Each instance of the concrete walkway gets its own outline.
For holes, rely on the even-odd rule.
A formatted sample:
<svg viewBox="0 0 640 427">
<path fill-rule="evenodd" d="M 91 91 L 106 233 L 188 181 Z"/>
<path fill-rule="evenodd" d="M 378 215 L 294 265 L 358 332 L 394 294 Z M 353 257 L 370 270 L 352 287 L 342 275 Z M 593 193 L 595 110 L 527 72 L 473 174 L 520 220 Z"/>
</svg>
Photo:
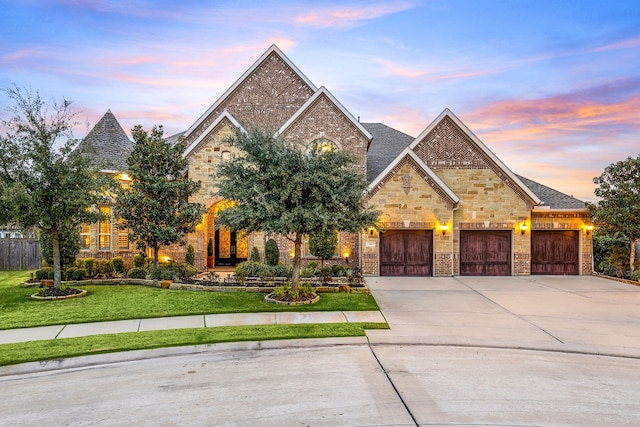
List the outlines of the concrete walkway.
<svg viewBox="0 0 640 427">
<path fill-rule="evenodd" d="M 251 325 L 295 324 L 332 323 L 387 322 L 380 311 L 351 311 L 337 312 L 281 312 L 214 314 L 127 320 L 61 325 L 4 330 L 0 330 L 0 344 L 79 337 L 92 335 L 177 329 Z"/>
</svg>

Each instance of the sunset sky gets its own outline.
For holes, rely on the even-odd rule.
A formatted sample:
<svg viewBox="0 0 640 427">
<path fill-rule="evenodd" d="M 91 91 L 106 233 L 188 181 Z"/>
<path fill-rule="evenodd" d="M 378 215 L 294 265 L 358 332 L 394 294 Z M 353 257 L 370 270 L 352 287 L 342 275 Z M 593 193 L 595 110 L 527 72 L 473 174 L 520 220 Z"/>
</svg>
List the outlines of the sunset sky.
<svg viewBox="0 0 640 427">
<path fill-rule="evenodd" d="M 594 200 L 592 179 L 609 164 L 640 153 L 640 1 L 543 1 L 493 0 L 443 1 L 267 1 L 35 0 L 0 1 L 0 87 L 29 86 L 47 98 L 71 98 L 83 124 L 75 134 L 80 138 L 110 108 L 127 132 L 135 125 L 164 124 L 166 136 L 185 130 L 272 44 L 276 44 L 317 87 L 325 85 L 348 110 L 365 122 L 381 122 L 416 137 L 444 108 L 450 108 L 512 171 L 584 200 Z M 7 118 L 8 98 L 0 93 L 0 117 Z"/>
</svg>

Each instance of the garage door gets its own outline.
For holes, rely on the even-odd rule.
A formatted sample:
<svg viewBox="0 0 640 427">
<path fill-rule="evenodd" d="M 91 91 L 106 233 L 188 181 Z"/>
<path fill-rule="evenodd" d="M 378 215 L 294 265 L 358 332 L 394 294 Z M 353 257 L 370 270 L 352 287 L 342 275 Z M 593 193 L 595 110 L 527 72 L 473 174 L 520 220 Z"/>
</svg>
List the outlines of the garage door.
<svg viewBox="0 0 640 427">
<path fill-rule="evenodd" d="M 465 276 L 507 276 L 511 275 L 511 231 L 460 231 L 460 275 Z"/>
<path fill-rule="evenodd" d="M 531 274 L 548 275 L 579 275 L 579 231 L 532 231 L 531 240 L 531 254 L 532 258 L 531 269 Z"/>
<path fill-rule="evenodd" d="M 433 266 L 433 230 L 390 230 L 380 234 L 380 276 L 432 276 Z"/>
</svg>

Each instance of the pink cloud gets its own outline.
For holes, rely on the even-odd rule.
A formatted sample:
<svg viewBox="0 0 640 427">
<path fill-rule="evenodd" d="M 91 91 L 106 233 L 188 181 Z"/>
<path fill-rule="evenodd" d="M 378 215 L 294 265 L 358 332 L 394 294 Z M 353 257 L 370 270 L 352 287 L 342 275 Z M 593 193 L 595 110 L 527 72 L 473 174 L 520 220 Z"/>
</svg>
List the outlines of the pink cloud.
<svg viewBox="0 0 640 427">
<path fill-rule="evenodd" d="M 414 7 L 413 3 L 405 2 L 393 2 L 389 4 L 382 4 L 369 6 L 347 7 L 328 7 L 314 10 L 308 13 L 295 17 L 294 21 L 299 24 L 320 27 L 349 27 L 356 24 L 361 21 L 376 19 L 388 15 L 404 11 Z"/>
<path fill-rule="evenodd" d="M 424 77 L 426 80 L 433 81 L 438 81 L 464 79 L 494 74 L 501 70 L 428 70 L 417 69 L 406 67 L 395 62 L 380 58 L 379 58 L 374 61 L 382 66 L 392 76 L 410 79 L 416 79 Z"/>
</svg>

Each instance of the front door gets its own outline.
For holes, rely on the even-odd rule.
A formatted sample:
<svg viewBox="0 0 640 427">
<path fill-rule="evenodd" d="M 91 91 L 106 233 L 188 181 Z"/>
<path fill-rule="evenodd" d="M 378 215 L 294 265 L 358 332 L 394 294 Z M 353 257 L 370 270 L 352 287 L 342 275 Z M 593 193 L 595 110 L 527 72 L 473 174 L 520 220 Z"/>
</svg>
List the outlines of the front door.
<svg viewBox="0 0 640 427">
<path fill-rule="evenodd" d="M 215 230 L 215 266 L 234 266 L 248 259 L 248 255 L 247 236 L 241 232 L 231 231 L 227 228 L 221 226 L 219 230 Z"/>
</svg>

